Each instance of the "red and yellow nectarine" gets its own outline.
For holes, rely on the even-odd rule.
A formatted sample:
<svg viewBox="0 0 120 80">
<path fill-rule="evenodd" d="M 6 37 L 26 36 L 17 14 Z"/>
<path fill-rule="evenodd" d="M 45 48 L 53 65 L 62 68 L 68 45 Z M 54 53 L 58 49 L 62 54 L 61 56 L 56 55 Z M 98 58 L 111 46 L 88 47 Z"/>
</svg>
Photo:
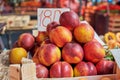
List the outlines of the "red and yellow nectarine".
<svg viewBox="0 0 120 80">
<path fill-rule="evenodd" d="M 61 52 L 59 48 L 55 45 L 51 43 L 47 44 L 45 44 L 40 47 L 37 54 L 38 54 L 38 58 L 41 64 L 46 65 L 44 66 L 49 66 L 57 61 L 59 61 L 61 58 Z"/>
<path fill-rule="evenodd" d="M 66 28 L 62 26 L 59 26 L 51 30 L 50 34 L 49 35 L 50 41 L 57 45 L 58 47 L 62 47 L 67 43 L 72 41 L 72 33 Z"/>
</svg>

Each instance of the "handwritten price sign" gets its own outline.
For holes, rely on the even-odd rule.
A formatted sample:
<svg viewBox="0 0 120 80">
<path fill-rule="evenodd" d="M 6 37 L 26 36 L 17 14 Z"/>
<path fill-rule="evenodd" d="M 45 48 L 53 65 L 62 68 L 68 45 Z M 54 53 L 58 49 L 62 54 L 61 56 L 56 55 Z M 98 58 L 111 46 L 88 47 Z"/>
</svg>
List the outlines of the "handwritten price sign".
<svg viewBox="0 0 120 80">
<path fill-rule="evenodd" d="M 46 31 L 46 28 L 47 24 L 53 21 L 55 21 L 59 22 L 59 18 L 62 13 L 66 11 L 70 11 L 70 9 L 68 8 L 39 8 L 37 12 L 37 16 L 38 20 L 37 18 L 38 22 L 38 25 L 37 26 L 39 31 Z"/>
</svg>

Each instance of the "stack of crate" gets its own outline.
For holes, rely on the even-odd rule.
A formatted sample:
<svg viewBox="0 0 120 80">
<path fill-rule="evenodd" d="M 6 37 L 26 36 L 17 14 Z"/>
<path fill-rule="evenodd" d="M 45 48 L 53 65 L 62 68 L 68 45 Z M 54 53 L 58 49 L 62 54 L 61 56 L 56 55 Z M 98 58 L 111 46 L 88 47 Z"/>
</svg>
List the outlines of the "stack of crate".
<svg viewBox="0 0 120 80">
<path fill-rule="evenodd" d="M 116 32 L 120 32 L 120 14 L 113 14 L 115 15 L 110 15 L 109 18 L 109 23 L 108 30 L 116 33 Z"/>
</svg>

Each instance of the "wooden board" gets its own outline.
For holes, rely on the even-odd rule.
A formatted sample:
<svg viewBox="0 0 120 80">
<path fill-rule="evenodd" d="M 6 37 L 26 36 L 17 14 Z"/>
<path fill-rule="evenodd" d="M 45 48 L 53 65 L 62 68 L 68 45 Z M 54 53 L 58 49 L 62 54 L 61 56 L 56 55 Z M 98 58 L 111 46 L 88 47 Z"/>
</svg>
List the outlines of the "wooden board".
<svg viewBox="0 0 120 80">
<path fill-rule="evenodd" d="M 111 74 L 109 75 L 103 75 L 89 76 L 84 76 L 80 77 L 68 78 L 40 78 L 36 80 L 100 80 L 105 77 L 108 77 L 112 80 L 116 80 L 116 74 Z"/>
<path fill-rule="evenodd" d="M 120 28 L 114 28 L 108 27 L 108 30 L 114 32 L 119 32 L 120 30 Z"/>
<path fill-rule="evenodd" d="M 35 29 L 37 27 L 35 27 L 37 23 L 37 20 L 31 20 L 29 24 L 27 25 L 29 26 L 16 27 L 18 26 L 14 27 L 7 27 L 7 30 L 24 30 L 31 29 Z"/>
</svg>

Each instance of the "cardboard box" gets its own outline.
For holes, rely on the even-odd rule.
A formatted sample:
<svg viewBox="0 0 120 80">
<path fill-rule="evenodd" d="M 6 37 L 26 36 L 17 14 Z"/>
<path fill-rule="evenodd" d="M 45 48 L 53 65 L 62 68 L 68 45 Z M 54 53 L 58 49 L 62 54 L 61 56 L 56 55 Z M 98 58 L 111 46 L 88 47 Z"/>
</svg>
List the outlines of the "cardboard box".
<svg viewBox="0 0 120 80">
<path fill-rule="evenodd" d="M 117 67 L 116 79 L 116 80 L 120 80 L 120 68 Z"/>
</svg>

